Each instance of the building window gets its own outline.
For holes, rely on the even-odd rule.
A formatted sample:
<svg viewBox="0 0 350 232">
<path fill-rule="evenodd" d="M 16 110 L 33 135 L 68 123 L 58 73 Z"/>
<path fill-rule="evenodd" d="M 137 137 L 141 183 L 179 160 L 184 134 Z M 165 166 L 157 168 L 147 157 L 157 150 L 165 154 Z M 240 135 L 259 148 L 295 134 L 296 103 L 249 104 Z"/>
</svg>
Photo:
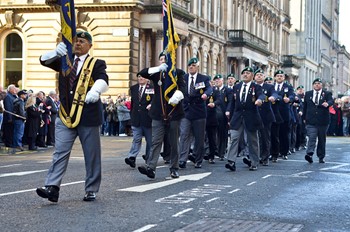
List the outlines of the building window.
<svg viewBox="0 0 350 232">
<path fill-rule="evenodd" d="M 7 85 L 13 84 L 17 86 L 18 87 L 22 88 L 22 73 L 23 51 L 23 45 L 21 37 L 18 34 L 14 33 L 10 33 L 6 38 L 4 44 L 4 51 L 3 55 L 5 80 L 4 86 L 9 86 Z"/>
</svg>

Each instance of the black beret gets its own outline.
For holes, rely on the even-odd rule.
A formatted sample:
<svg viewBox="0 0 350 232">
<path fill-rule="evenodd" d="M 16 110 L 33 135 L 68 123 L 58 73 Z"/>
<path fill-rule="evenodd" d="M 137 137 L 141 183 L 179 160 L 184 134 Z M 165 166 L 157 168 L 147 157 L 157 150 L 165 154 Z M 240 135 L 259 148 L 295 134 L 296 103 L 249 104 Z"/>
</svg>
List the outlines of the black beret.
<svg viewBox="0 0 350 232">
<path fill-rule="evenodd" d="M 312 84 L 315 84 L 315 82 L 319 82 L 322 83 L 322 79 L 321 78 L 317 78 L 313 80 Z"/>
<path fill-rule="evenodd" d="M 252 67 L 248 66 L 244 68 L 241 72 L 242 75 L 245 71 L 248 71 L 254 73 L 254 71 Z"/>
<path fill-rule="evenodd" d="M 163 56 L 167 57 L 166 56 L 166 53 L 162 51 L 161 53 L 160 51 L 159 58 L 159 59 Z"/>
<path fill-rule="evenodd" d="M 275 77 L 277 74 L 285 74 L 283 70 L 277 70 L 274 74 Z"/>
<path fill-rule="evenodd" d="M 304 86 L 303 85 L 299 85 L 297 88 L 297 90 L 300 89 L 304 89 Z"/>
<path fill-rule="evenodd" d="M 231 73 L 227 75 L 227 78 L 231 77 L 235 78 L 234 74 L 232 73 Z"/>
<path fill-rule="evenodd" d="M 76 32 L 78 33 L 76 34 L 78 38 L 83 38 L 87 40 L 91 43 L 92 43 L 92 36 L 90 35 L 91 34 L 85 31 L 78 31 L 80 32 Z"/>
<path fill-rule="evenodd" d="M 274 79 L 271 77 L 267 76 L 264 81 L 272 81 Z"/>
<path fill-rule="evenodd" d="M 220 74 L 216 74 L 213 79 L 214 80 L 223 78 L 222 77 L 222 75 Z"/>
<path fill-rule="evenodd" d="M 264 71 L 262 69 L 258 68 L 254 73 L 254 77 L 257 73 L 261 73 L 264 74 Z"/>
<path fill-rule="evenodd" d="M 20 90 L 17 94 L 19 96 L 26 94 L 27 94 L 27 90 L 23 89 L 24 90 Z"/>
<path fill-rule="evenodd" d="M 194 63 L 198 63 L 199 62 L 198 58 L 195 57 L 191 58 L 188 62 L 188 66 L 192 65 Z"/>
</svg>

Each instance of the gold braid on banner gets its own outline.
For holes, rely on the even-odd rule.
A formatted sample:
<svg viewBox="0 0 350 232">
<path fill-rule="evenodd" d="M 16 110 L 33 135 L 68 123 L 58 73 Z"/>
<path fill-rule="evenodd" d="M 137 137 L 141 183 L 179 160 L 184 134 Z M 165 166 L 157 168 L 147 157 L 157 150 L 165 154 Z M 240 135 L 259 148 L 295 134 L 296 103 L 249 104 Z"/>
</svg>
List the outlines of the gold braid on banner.
<svg viewBox="0 0 350 232">
<path fill-rule="evenodd" d="M 65 125 L 69 128 L 74 128 L 78 125 L 80 121 L 83 108 L 85 101 L 86 96 L 93 68 L 97 59 L 95 59 L 92 57 L 87 57 L 85 61 L 77 84 L 77 88 L 74 94 L 74 96 L 72 104 L 69 115 L 65 111 L 64 107 L 60 107 L 59 114 L 60 118 Z"/>
</svg>

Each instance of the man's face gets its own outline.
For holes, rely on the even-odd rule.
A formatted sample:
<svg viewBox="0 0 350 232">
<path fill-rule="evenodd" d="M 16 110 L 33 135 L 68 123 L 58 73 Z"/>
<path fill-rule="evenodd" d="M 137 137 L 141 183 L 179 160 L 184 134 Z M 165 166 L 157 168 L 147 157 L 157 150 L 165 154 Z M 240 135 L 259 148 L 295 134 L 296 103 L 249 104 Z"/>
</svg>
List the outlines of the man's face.
<svg viewBox="0 0 350 232">
<path fill-rule="evenodd" d="M 304 93 L 304 89 L 300 88 L 298 89 L 296 90 L 298 91 L 296 91 L 298 95 L 303 95 Z"/>
<path fill-rule="evenodd" d="M 236 81 L 237 80 L 233 77 L 228 77 L 227 83 L 229 86 L 233 86 Z"/>
<path fill-rule="evenodd" d="M 159 59 L 160 64 L 165 63 L 166 63 L 166 57 L 165 56 L 161 56 Z"/>
<path fill-rule="evenodd" d="M 147 79 L 143 78 L 140 74 L 138 77 L 138 83 L 141 85 L 145 85 L 147 83 Z"/>
<path fill-rule="evenodd" d="M 285 75 L 283 74 L 277 74 L 275 77 L 275 81 L 279 84 L 281 84 L 285 79 Z"/>
<path fill-rule="evenodd" d="M 223 85 L 223 79 L 222 78 L 218 78 L 216 79 L 215 80 L 215 86 L 220 87 Z"/>
<path fill-rule="evenodd" d="M 254 78 L 256 82 L 256 83 L 261 84 L 264 82 L 265 76 L 263 73 L 257 73 Z"/>
<path fill-rule="evenodd" d="M 318 91 L 322 89 L 322 83 L 317 81 L 313 84 L 313 86 L 314 90 Z"/>
<path fill-rule="evenodd" d="M 77 56 L 81 56 L 87 54 L 92 46 L 92 45 L 87 39 L 81 38 L 77 38 L 75 42 L 74 43 L 74 52 Z"/>
<path fill-rule="evenodd" d="M 252 82 L 253 77 L 253 73 L 249 71 L 244 71 L 241 77 L 242 81 L 246 83 L 250 82 L 251 80 Z"/>
<path fill-rule="evenodd" d="M 193 75 L 198 72 L 199 66 L 196 64 L 194 63 L 190 65 L 189 64 L 188 69 L 190 74 Z"/>
</svg>

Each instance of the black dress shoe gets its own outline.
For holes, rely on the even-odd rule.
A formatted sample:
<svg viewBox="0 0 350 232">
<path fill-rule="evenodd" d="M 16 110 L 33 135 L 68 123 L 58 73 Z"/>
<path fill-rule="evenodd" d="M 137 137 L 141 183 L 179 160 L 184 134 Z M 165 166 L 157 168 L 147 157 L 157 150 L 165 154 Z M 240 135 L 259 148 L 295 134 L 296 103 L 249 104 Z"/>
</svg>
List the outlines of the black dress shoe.
<svg viewBox="0 0 350 232">
<path fill-rule="evenodd" d="M 196 163 L 195 163 L 194 167 L 197 168 L 201 168 L 202 166 L 202 164 L 198 162 Z"/>
<path fill-rule="evenodd" d="M 208 155 L 204 155 L 203 159 L 205 160 L 209 160 L 209 156 Z"/>
<path fill-rule="evenodd" d="M 126 158 L 125 159 L 125 163 L 129 165 L 130 167 L 135 168 L 136 166 L 135 161 L 135 157 L 128 157 Z"/>
<path fill-rule="evenodd" d="M 179 174 L 177 170 L 171 170 L 170 173 L 171 178 L 179 178 Z"/>
<path fill-rule="evenodd" d="M 313 163 L 313 160 L 311 155 L 305 155 L 305 160 L 309 162 L 310 164 Z"/>
<path fill-rule="evenodd" d="M 243 159 L 243 163 L 247 165 L 249 167 L 251 167 L 252 163 L 251 162 L 248 158 L 244 157 Z"/>
<path fill-rule="evenodd" d="M 195 157 L 192 155 L 188 155 L 188 160 L 189 160 L 194 163 L 197 163 L 195 161 Z"/>
<path fill-rule="evenodd" d="M 208 162 L 210 164 L 215 164 L 215 163 L 214 159 L 209 159 Z"/>
<path fill-rule="evenodd" d="M 35 147 L 29 147 L 29 150 L 37 150 L 38 149 L 37 146 L 33 146 Z"/>
<path fill-rule="evenodd" d="M 139 166 L 138 169 L 141 174 L 145 175 L 150 178 L 154 179 L 155 177 L 155 171 L 148 167 L 143 166 Z"/>
<path fill-rule="evenodd" d="M 257 170 L 257 166 L 253 166 L 253 165 L 249 167 L 249 170 L 252 171 L 256 171 Z"/>
<path fill-rule="evenodd" d="M 47 198 L 49 201 L 53 202 L 57 202 L 59 197 L 59 187 L 55 186 L 47 186 L 45 187 L 38 188 L 37 187 L 36 192 L 39 196 L 43 198 Z"/>
<path fill-rule="evenodd" d="M 288 156 L 286 155 L 282 155 L 282 157 L 284 160 L 288 160 Z"/>
<path fill-rule="evenodd" d="M 319 163 L 325 163 L 325 162 L 324 158 L 320 158 L 319 161 Z"/>
<path fill-rule="evenodd" d="M 235 163 L 228 163 L 225 165 L 225 169 L 226 168 L 232 171 L 236 171 L 236 168 Z"/>
<path fill-rule="evenodd" d="M 85 201 L 94 201 L 96 198 L 96 193 L 91 191 L 87 191 L 83 199 Z"/>
<path fill-rule="evenodd" d="M 183 169 L 186 168 L 186 162 L 184 161 L 180 161 L 179 163 L 179 167 Z"/>
</svg>

